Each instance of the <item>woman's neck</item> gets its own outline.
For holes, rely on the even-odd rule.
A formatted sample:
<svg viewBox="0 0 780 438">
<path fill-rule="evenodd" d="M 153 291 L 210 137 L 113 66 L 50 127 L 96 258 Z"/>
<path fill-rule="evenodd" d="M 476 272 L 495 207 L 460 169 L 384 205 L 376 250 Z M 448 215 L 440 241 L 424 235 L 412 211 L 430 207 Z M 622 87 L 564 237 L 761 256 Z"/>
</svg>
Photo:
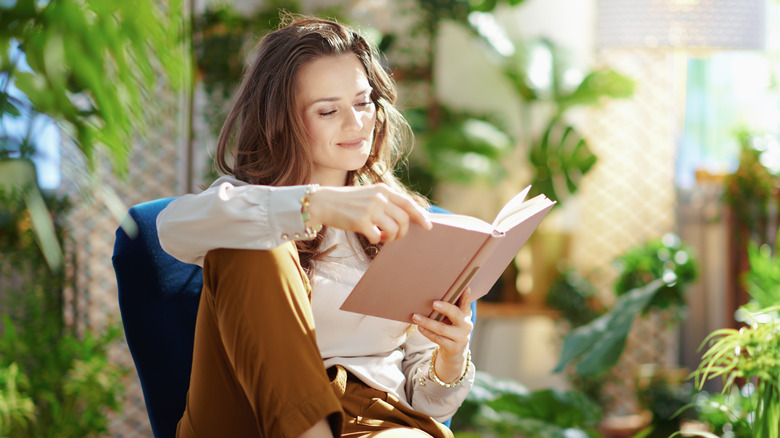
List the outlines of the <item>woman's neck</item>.
<svg viewBox="0 0 780 438">
<path fill-rule="evenodd" d="M 347 184 L 348 172 L 338 171 L 334 171 L 332 172 L 319 172 L 312 174 L 310 181 L 311 184 L 317 184 L 323 186 L 346 186 Z"/>
</svg>

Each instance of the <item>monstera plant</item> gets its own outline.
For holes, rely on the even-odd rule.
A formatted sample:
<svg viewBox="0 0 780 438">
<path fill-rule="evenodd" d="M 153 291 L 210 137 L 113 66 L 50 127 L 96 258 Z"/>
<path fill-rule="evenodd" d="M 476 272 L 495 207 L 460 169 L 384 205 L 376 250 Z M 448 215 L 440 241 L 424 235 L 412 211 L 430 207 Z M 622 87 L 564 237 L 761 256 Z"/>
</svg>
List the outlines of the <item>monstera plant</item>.
<svg viewBox="0 0 780 438">
<path fill-rule="evenodd" d="M 531 195 L 543 193 L 550 198 L 561 202 L 577 192 L 581 178 L 593 167 L 597 159 L 588 146 L 586 138 L 566 119 L 570 109 L 596 105 L 606 99 L 627 98 L 633 94 L 635 82 L 611 69 L 597 69 L 585 73 L 579 81 L 565 80 L 565 77 L 577 77 L 570 74 L 573 68 L 566 64 L 564 50 L 548 39 L 538 39 L 517 47 L 513 55 L 502 58 L 501 67 L 505 77 L 513 87 L 521 103 L 528 153 L 528 159 L 534 171 Z M 529 122 L 531 109 L 548 115 L 542 133 L 533 133 Z M 531 77 L 531 64 L 539 62 L 549 63 L 544 70 L 549 72 L 549 77 L 543 80 Z"/>
</svg>

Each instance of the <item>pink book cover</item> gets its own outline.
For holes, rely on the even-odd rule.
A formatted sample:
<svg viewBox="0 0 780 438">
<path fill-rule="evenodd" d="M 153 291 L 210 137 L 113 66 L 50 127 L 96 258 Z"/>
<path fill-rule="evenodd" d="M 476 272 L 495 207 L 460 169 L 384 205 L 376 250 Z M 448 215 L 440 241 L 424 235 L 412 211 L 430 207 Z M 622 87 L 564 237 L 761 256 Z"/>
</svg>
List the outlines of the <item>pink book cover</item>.
<svg viewBox="0 0 780 438">
<path fill-rule="evenodd" d="M 454 215 L 432 215 L 433 228 L 429 231 L 413 224 L 404 238 L 385 245 L 341 307 L 343 310 L 410 323 L 413 312 L 437 318 L 432 308 L 433 301 L 438 300 L 456 301 L 467 284 L 471 286 L 473 301 L 485 295 L 555 203 L 549 202 L 527 211 L 507 231 L 499 231 L 495 224 L 477 223 L 477 219 Z M 461 225 L 454 225 L 458 219 L 467 220 Z"/>
</svg>

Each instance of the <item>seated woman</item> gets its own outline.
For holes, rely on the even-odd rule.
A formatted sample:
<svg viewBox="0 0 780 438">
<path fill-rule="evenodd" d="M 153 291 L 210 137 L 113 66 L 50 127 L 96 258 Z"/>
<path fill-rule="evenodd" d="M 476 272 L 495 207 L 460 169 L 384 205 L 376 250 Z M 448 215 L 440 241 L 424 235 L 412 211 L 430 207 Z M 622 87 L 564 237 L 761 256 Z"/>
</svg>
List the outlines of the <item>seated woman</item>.
<svg viewBox="0 0 780 438">
<path fill-rule="evenodd" d="M 197 320 L 191 379 L 186 408 L 177 430 L 177 437 L 294 437 L 298 436 L 387 437 L 452 437 L 452 433 L 438 421 L 451 417 L 469 392 L 475 372 L 467 346 L 473 328 L 468 293 L 458 305 L 437 301 L 433 307 L 448 317 L 443 323 L 415 314 L 414 325 L 341 311 L 340 306 L 383 243 L 404 237 L 411 221 L 430 229 L 422 198 L 403 188 L 392 173 L 400 148 L 408 144 L 408 126 L 393 105 L 397 96 L 393 82 L 380 64 L 375 50 L 357 33 L 335 22 L 307 17 L 286 17 L 285 23 L 260 41 L 256 56 L 241 85 L 218 141 L 217 164 L 226 175 L 201 194 L 183 196 L 169 205 L 157 218 L 161 246 L 178 259 L 203 266 L 204 283 Z"/>
</svg>

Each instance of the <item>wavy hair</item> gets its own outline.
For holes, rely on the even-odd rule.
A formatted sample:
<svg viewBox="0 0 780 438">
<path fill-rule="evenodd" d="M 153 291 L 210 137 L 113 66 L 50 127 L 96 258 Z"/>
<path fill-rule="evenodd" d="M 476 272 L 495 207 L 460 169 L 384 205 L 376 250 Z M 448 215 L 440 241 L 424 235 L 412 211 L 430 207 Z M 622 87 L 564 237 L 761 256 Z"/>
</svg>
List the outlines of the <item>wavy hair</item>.
<svg viewBox="0 0 780 438">
<path fill-rule="evenodd" d="M 411 129 L 394 106 L 397 96 L 394 81 L 380 63 L 377 51 L 358 33 L 334 21 L 298 15 L 284 14 L 279 28 L 266 35 L 258 44 L 253 62 L 246 71 L 233 105 L 219 136 L 215 162 L 220 170 L 250 184 L 281 186 L 309 184 L 312 175 L 313 161 L 305 126 L 297 106 L 297 82 L 299 74 L 304 66 L 321 57 L 354 53 L 363 65 L 372 91 L 370 97 L 376 108 L 376 119 L 373 134 L 373 146 L 365 165 L 359 169 L 348 172 L 346 185 L 360 185 L 383 183 L 410 194 L 420 205 L 426 205 L 426 200 L 402 186 L 392 171 L 403 156 L 402 147 L 411 145 L 412 137 Z M 309 272 L 312 262 L 325 252 L 319 250 L 323 238 L 322 231 L 313 241 L 297 241 L 302 266 Z M 379 249 L 378 245 L 372 245 L 364 236 L 358 235 L 364 251 L 371 259 Z"/>
</svg>

